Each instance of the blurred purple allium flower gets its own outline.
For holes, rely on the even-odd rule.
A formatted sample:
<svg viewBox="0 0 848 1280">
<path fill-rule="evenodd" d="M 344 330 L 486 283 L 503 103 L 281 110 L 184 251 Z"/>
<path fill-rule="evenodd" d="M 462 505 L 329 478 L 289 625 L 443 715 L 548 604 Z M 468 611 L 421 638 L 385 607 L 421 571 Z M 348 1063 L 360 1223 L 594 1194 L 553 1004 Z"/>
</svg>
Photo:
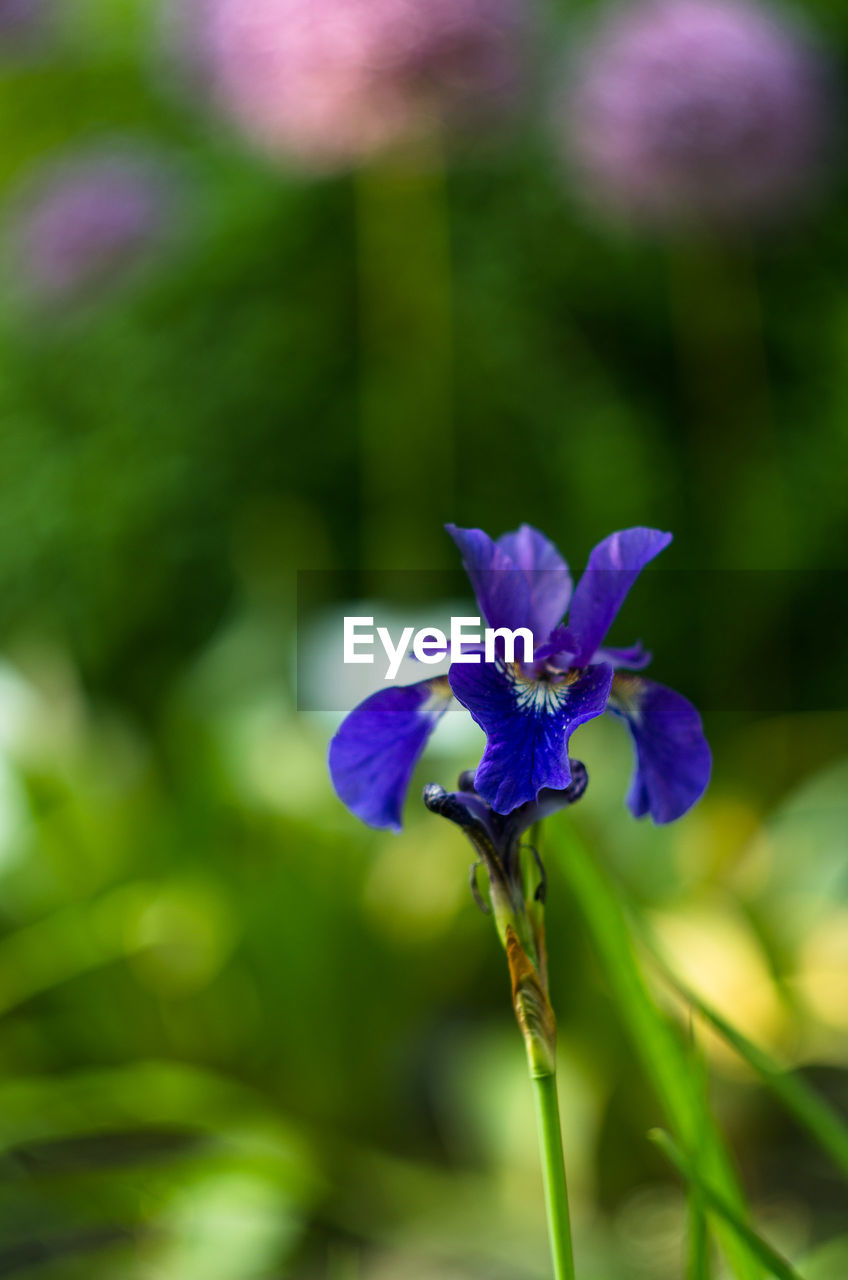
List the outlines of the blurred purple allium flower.
<svg viewBox="0 0 848 1280">
<path fill-rule="evenodd" d="M 642 221 L 664 224 L 699 222 L 726 224 L 773 220 L 800 204 L 820 175 L 829 137 L 832 109 L 828 70 L 798 28 L 762 5 L 748 0 L 638 0 L 613 12 L 583 52 L 575 70 L 574 81 L 563 103 L 569 156 L 591 197 L 601 204 Z"/>
<path fill-rule="evenodd" d="M 55 303 L 73 300 L 123 279 L 128 272 L 171 237 L 175 210 L 175 188 L 171 169 L 155 154 L 134 145 L 101 147 L 46 162 L 27 175 L 11 206 L 8 231 L 13 270 L 26 297 L 42 303 Z"/>
<path fill-rule="evenodd" d="M 522 81 L 522 49 L 530 6 L 525 0 L 194 0 L 201 60 L 219 102 L 263 149 L 315 170 L 343 168 L 383 150 L 421 136 L 440 124 L 460 126 L 497 114 L 514 99 Z"/>
<path fill-rule="evenodd" d="M 38 22 L 41 17 L 44 7 L 43 0 L 0 0 L 0 37 L 4 37 L 9 33 L 14 33 L 19 30 L 26 30 Z"/>
<path fill-rule="evenodd" d="M 0 56 L 4 56 L 9 52 L 16 53 L 22 49 L 26 50 L 39 42 L 47 27 L 48 9 L 47 0 L 0 0 Z"/>
</svg>

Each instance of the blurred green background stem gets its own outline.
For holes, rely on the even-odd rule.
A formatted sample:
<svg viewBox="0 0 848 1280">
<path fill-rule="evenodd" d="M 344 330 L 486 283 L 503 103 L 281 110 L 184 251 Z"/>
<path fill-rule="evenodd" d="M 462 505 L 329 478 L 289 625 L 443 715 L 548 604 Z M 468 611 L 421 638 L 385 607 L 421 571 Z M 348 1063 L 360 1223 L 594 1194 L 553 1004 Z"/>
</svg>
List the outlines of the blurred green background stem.
<svg viewBox="0 0 848 1280">
<path fill-rule="evenodd" d="M 725 244 L 703 233 L 671 247 L 669 254 L 670 302 L 688 433 L 689 487 L 702 508 L 700 517 L 720 541 L 713 551 L 720 561 L 733 562 L 740 541 L 753 542 L 762 563 L 779 563 L 791 544 L 786 489 L 776 437 L 756 264 L 749 246 L 741 236 Z"/>
<path fill-rule="evenodd" d="M 422 140 L 414 151 L 358 170 L 353 179 L 357 206 L 360 370 L 360 449 L 363 563 L 367 568 L 386 569 L 439 566 L 446 559 L 440 525 L 453 514 L 455 464 L 452 413 L 452 295 L 446 176 L 438 137 Z"/>
<path fill-rule="evenodd" d="M 554 829 L 559 858 L 627 1032 L 669 1120 L 687 1151 L 696 1152 L 699 1165 L 743 1222 L 749 1217 L 746 1200 L 731 1158 L 709 1106 L 701 1076 L 675 1030 L 658 1009 L 639 967 L 623 909 L 613 886 L 570 825 L 561 824 Z M 718 1223 L 716 1230 L 734 1276 L 741 1280 L 757 1280 L 763 1270 L 733 1231 Z"/>
</svg>

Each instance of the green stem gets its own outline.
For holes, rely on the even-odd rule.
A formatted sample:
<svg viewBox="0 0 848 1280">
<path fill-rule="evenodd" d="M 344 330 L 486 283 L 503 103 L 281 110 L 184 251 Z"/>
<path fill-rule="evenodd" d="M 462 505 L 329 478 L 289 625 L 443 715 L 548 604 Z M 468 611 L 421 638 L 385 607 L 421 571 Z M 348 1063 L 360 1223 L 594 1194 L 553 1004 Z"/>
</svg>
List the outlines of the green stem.
<svg viewBox="0 0 848 1280">
<path fill-rule="evenodd" d="M 561 1136 L 559 1110 L 555 1074 L 532 1075 L 534 1088 L 540 1143 L 545 1200 L 554 1276 L 554 1280 L 574 1280 L 575 1275 L 565 1169 Z"/>
<path fill-rule="evenodd" d="M 691 1188 L 689 1194 L 689 1242 L 687 1280 L 710 1280 L 710 1265 L 708 1225 L 703 1195 L 697 1188 Z"/>
<path fill-rule="evenodd" d="M 567 1191 L 556 1084 L 556 1022 L 547 992 L 547 983 L 523 947 L 515 928 L 511 922 L 506 925 L 504 940 L 512 986 L 513 1008 L 524 1040 L 530 1076 L 533 1081 L 539 1134 L 542 1171 L 554 1280 L 574 1280 L 575 1275 Z M 541 926 L 538 935 L 539 948 L 544 956 L 544 932 Z"/>
<path fill-rule="evenodd" d="M 661 1130 L 653 1130 L 648 1135 L 689 1183 L 699 1190 L 707 1206 L 727 1223 L 753 1257 L 763 1264 L 770 1275 L 780 1280 L 801 1280 L 800 1276 L 790 1263 L 773 1249 L 738 1213 L 735 1207 L 713 1186 L 704 1179 L 700 1170 L 674 1142 L 668 1134 Z"/>
</svg>

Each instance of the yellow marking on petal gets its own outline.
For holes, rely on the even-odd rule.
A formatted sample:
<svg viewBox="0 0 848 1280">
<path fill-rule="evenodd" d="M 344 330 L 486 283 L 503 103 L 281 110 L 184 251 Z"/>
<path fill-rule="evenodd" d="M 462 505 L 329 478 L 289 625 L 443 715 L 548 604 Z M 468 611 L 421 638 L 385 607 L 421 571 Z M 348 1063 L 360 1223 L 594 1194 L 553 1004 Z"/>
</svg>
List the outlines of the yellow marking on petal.
<svg viewBox="0 0 848 1280">
<path fill-rule="evenodd" d="M 431 682 L 429 695 L 419 708 L 419 714 L 428 718 L 434 718 L 440 716 L 446 708 L 448 703 L 452 700 L 453 694 L 448 680 L 445 676 L 436 678 Z"/>
<path fill-rule="evenodd" d="M 644 692 L 644 684 L 640 677 L 624 673 L 616 672 L 613 681 L 610 702 L 633 720 L 639 722 L 641 711 L 641 704 Z"/>
</svg>

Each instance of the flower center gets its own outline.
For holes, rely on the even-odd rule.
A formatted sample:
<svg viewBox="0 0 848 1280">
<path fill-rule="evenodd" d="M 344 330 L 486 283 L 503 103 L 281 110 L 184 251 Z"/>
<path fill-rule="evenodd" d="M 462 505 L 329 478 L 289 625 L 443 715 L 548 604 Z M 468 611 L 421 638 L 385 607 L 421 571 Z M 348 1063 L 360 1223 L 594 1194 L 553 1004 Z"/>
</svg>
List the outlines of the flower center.
<svg viewBox="0 0 848 1280">
<path fill-rule="evenodd" d="M 569 686 L 576 677 L 576 673 L 568 672 L 557 672 L 546 667 L 538 675 L 524 672 L 516 666 L 511 669 L 516 691 L 516 699 L 519 709 L 533 713 L 548 714 L 558 709 L 569 696 Z"/>
</svg>

